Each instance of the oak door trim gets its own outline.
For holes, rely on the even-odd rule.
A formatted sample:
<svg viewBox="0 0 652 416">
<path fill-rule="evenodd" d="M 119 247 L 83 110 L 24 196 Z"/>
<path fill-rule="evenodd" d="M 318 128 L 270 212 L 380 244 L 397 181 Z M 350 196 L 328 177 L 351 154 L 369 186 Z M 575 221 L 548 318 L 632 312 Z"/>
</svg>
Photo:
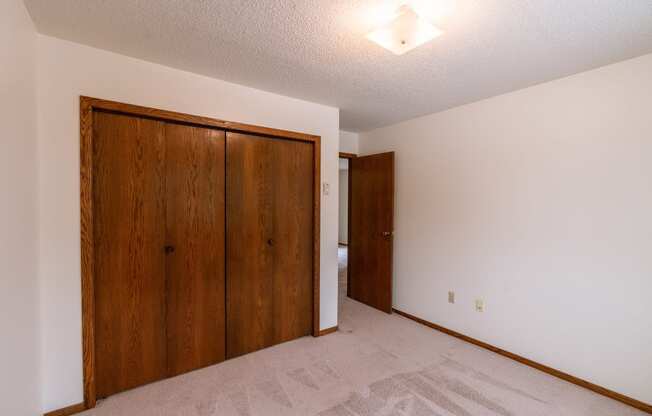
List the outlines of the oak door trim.
<svg viewBox="0 0 652 416">
<path fill-rule="evenodd" d="M 123 114 L 220 129 L 226 132 L 240 132 L 264 136 L 272 138 L 295 140 L 312 143 L 314 156 L 313 249 L 313 326 L 312 335 L 316 337 L 320 335 L 320 209 L 321 187 L 321 137 L 319 136 L 198 116 L 83 96 L 80 96 L 80 222 L 82 314 L 82 342 L 84 407 L 88 409 L 95 407 L 97 399 L 96 390 L 95 355 L 95 316 L 94 263 L 93 204 L 93 113 L 98 110 L 116 112 Z"/>
<path fill-rule="evenodd" d="M 353 153 L 339 152 L 339 158 L 347 159 L 351 159 L 359 157 L 357 155 Z"/>
<path fill-rule="evenodd" d="M 313 224 L 313 329 L 312 334 L 314 338 L 320 336 L 320 252 L 321 246 L 320 242 L 321 204 L 321 138 L 318 136 L 314 136 L 313 146 L 314 162 L 314 172 L 313 176 L 314 180 L 313 199 L 314 197 Z"/>
<path fill-rule="evenodd" d="M 80 97 L 81 102 L 85 102 L 93 109 L 97 109 L 164 120 L 193 124 L 200 126 L 209 127 L 220 129 L 227 131 L 248 133 L 309 142 L 317 142 L 320 136 L 297 132 L 247 124 L 243 123 L 227 121 L 213 118 L 193 115 L 171 111 L 158 109 L 89 97 L 85 96 Z"/>
<path fill-rule="evenodd" d="M 81 96 L 80 103 L 80 189 L 81 247 L 81 277 L 82 299 L 82 343 L 84 404 L 87 409 L 95 407 L 96 403 L 95 356 L 95 298 L 94 283 L 95 279 L 94 266 L 93 199 L 92 189 L 93 179 L 93 102 Z"/>
<path fill-rule="evenodd" d="M 397 309 L 393 307 L 393 312 L 406 318 L 425 326 L 479 347 L 490 351 L 548 374 L 576 385 L 643 411 L 652 414 L 652 405 L 624 395 L 561 371 L 505 350 L 455 331 Z"/>
</svg>

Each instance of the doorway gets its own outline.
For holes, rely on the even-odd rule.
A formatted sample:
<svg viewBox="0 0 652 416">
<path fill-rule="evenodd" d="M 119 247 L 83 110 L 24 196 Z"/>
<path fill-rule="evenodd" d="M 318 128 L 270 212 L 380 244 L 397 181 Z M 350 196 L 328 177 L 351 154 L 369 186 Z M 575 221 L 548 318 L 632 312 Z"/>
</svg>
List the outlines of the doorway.
<svg viewBox="0 0 652 416">
<path fill-rule="evenodd" d="M 345 297 L 344 292 L 346 286 L 346 296 L 387 313 L 392 313 L 392 289 L 394 230 L 394 152 L 362 156 L 346 153 L 340 153 L 340 163 L 339 176 L 340 180 L 339 231 L 338 261 L 339 265 L 339 292 L 340 306 Z"/>
<path fill-rule="evenodd" d="M 392 312 L 394 213 L 394 152 L 360 156 L 340 152 L 340 167 L 339 171 L 340 185 L 339 242 L 338 251 L 339 275 L 339 297 L 341 305 L 346 296 L 387 313 Z"/>
<path fill-rule="evenodd" d="M 338 222 L 338 305 L 341 309 L 342 304 L 348 293 L 348 270 L 349 218 L 350 214 L 349 207 L 349 200 L 350 194 L 349 190 L 350 178 L 350 160 L 358 156 L 351 153 L 339 153 L 339 199 Z"/>
</svg>

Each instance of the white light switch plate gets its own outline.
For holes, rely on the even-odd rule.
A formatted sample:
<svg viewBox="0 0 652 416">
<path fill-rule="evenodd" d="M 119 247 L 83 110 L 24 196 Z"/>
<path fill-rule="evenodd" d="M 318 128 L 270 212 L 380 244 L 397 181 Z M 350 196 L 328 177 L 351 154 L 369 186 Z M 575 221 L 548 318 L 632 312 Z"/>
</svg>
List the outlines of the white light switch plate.
<svg viewBox="0 0 652 416">
<path fill-rule="evenodd" d="M 323 184 L 323 193 L 325 196 L 329 195 L 330 191 L 330 184 L 325 182 Z"/>
</svg>

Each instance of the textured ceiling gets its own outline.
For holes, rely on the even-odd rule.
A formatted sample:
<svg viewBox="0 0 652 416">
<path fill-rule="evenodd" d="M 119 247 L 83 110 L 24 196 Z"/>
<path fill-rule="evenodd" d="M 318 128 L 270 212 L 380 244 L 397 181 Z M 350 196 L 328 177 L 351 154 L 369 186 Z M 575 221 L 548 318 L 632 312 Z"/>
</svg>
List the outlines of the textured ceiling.
<svg viewBox="0 0 652 416">
<path fill-rule="evenodd" d="M 456 12 L 444 18 L 434 15 L 430 18 L 447 33 L 432 42 L 402 56 L 395 56 L 364 38 L 377 22 L 369 11 L 401 1 L 355 0 L 24 0 L 37 27 L 42 33 L 240 84 L 341 108 L 341 128 L 352 131 L 364 131 L 532 85 L 640 55 L 652 52 L 652 0 L 456 0 Z M 452 0 L 431 0 L 430 5 Z"/>
</svg>

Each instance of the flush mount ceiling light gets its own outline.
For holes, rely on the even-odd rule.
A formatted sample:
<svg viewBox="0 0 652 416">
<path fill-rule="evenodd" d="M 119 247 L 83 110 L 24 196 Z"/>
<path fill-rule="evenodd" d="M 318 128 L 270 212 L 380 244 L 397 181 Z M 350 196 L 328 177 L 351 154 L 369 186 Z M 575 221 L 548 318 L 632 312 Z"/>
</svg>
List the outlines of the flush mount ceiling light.
<svg viewBox="0 0 652 416">
<path fill-rule="evenodd" d="M 389 50 L 397 55 L 401 55 L 441 35 L 443 32 L 432 24 L 426 19 L 420 16 L 408 5 L 403 5 L 398 10 L 393 20 L 387 23 L 378 29 L 366 35 L 367 39 L 372 41 Z"/>
</svg>

